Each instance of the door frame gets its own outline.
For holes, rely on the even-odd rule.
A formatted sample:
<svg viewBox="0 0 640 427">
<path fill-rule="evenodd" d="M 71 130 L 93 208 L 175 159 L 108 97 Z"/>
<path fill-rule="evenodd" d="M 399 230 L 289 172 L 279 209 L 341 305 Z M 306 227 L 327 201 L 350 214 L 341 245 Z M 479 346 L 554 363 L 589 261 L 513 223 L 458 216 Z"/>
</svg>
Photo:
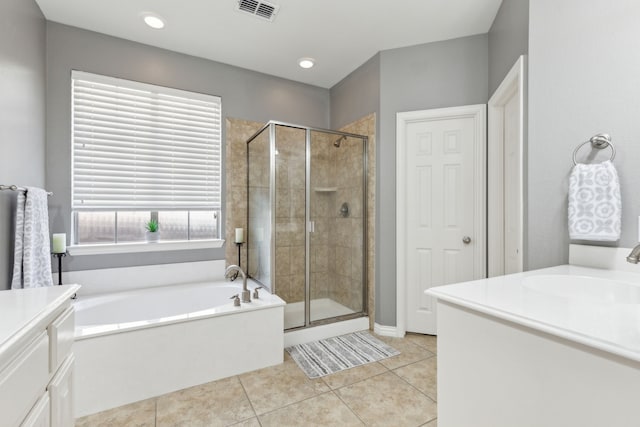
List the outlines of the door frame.
<svg viewBox="0 0 640 427">
<path fill-rule="evenodd" d="M 476 196 L 474 203 L 474 210 L 476 214 L 474 220 L 474 229 L 478 230 L 475 240 L 478 249 L 475 253 L 474 264 L 474 275 L 478 277 L 486 277 L 486 142 L 486 104 L 481 104 L 463 106 L 396 113 L 396 287 L 396 335 L 400 337 L 404 336 L 406 332 L 407 306 L 406 297 L 407 293 L 406 272 L 405 263 L 407 258 L 405 249 L 406 243 L 406 222 L 401 220 L 406 214 L 406 203 L 407 199 L 406 188 L 406 165 L 404 161 L 406 154 L 406 126 L 410 123 L 428 121 L 436 121 L 445 119 L 474 118 L 474 139 L 479 142 L 474 147 L 474 162 L 476 167 L 474 183 L 474 192 Z"/>
<path fill-rule="evenodd" d="M 520 175 L 518 179 L 518 207 L 521 213 L 517 232 L 519 236 L 520 248 L 518 255 L 518 263 L 522 272 L 524 265 L 524 172 L 524 142 L 526 109 L 525 98 L 526 93 L 525 82 L 525 56 L 521 55 L 505 77 L 488 102 L 488 189 L 502 189 L 502 191 L 488 191 L 488 236 L 487 240 L 488 260 L 488 277 L 503 275 L 505 271 L 504 220 L 505 205 L 504 194 L 504 180 L 505 176 L 504 157 L 504 108 L 515 92 L 518 99 L 520 114 L 519 120 L 521 124 L 516 142 L 519 146 Z"/>
</svg>

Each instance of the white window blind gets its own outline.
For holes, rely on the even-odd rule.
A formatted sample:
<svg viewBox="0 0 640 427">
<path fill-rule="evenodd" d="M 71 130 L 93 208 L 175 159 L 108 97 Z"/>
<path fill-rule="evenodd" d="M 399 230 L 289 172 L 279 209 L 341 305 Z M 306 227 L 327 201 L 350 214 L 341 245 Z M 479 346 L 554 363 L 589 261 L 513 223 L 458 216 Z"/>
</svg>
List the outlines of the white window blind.
<svg viewBox="0 0 640 427">
<path fill-rule="evenodd" d="M 221 209 L 221 101 L 218 97 L 75 71 L 72 76 L 72 206 L 74 210 L 106 210 Z"/>
</svg>

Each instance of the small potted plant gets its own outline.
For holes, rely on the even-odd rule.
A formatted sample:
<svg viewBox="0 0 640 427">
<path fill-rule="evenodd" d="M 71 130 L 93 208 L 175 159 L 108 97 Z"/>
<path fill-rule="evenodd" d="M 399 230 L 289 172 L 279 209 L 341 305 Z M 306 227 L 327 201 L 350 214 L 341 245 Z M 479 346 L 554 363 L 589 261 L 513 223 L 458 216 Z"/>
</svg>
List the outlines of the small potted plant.
<svg viewBox="0 0 640 427">
<path fill-rule="evenodd" d="M 159 239 L 159 225 L 157 220 L 153 219 L 150 220 L 145 223 L 146 233 L 146 238 L 147 242 L 157 242 Z"/>
</svg>

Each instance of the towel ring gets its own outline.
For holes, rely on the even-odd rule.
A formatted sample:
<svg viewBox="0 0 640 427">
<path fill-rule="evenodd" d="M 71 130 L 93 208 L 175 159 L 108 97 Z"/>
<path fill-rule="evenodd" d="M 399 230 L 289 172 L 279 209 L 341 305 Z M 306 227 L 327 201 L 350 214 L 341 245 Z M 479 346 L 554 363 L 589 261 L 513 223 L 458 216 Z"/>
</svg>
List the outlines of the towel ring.
<svg viewBox="0 0 640 427">
<path fill-rule="evenodd" d="M 590 142 L 593 148 L 602 149 L 610 147 L 612 151 L 610 161 L 614 160 L 616 153 L 615 149 L 611 141 L 610 135 L 602 133 L 595 135 L 588 140 L 582 143 L 576 147 L 573 153 L 573 161 L 574 165 L 577 165 L 576 156 L 581 147 Z"/>
</svg>

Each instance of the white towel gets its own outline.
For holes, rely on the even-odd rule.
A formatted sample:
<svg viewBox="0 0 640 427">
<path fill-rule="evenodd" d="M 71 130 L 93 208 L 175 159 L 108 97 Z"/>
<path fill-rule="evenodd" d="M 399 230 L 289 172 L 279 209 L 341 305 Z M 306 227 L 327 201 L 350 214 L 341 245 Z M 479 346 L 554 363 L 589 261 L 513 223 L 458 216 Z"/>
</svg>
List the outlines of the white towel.
<svg viewBox="0 0 640 427">
<path fill-rule="evenodd" d="M 28 186 L 26 194 L 19 191 L 17 199 L 14 262 L 12 289 L 53 286 L 49 237 L 47 194 L 44 190 Z"/>
<path fill-rule="evenodd" d="M 611 161 L 606 161 L 598 164 L 577 164 L 571 172 L 569 190 L 568 213 L 568 219 L 570 238 L 577 240 L 612 241 L 619 240 L 621 231 L 621 198 L 619 182 L 617 171 Z"/>
</svg>

